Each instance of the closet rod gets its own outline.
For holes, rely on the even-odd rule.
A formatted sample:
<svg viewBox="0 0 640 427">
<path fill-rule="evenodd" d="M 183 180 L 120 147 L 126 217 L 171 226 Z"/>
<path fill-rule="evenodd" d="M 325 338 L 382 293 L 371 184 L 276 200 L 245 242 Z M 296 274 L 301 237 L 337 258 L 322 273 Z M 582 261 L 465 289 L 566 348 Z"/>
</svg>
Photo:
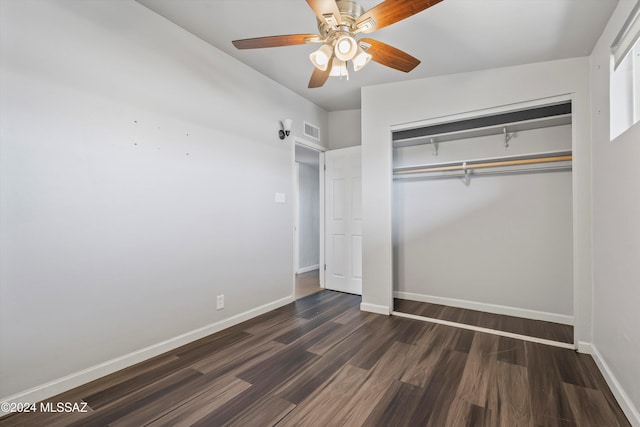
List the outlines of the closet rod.
<svg viewBox="0 0 640 427">
<path fill-rule="evenodd" d="M 464 163 L 457 165 L 431 167 L 427 167 L 416 169 L 394 171 L 394 174 L 398 175 L 403 174 L 410 174 L 431 172 L 463 170 L 467 170 L 494 167 L 543 163 L 568 161 L 572 161 L 572 155 L 565 155 L 561 156 L 547 157 L 538 158 L 511 160 L 498 161 L 470 164 Z"/>
</svg>

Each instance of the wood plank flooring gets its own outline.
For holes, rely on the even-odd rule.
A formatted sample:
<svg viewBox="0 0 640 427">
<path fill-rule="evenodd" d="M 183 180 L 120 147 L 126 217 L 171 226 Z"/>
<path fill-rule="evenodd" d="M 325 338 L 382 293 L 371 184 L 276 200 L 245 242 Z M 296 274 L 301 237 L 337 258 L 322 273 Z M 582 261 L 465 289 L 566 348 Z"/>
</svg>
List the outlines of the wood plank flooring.
<svg viewBox="0 0 640 427">
<path fill-rule="evenodd" d="M 307 296 L 320 291 L 324 288 L 320 287 L 319 270 L 316 269 L 305 273 L 296 274 L 295 281 L 295 298 L 296 300 Z"/>
<path fill-rule="evenodd" d="M 378 426 L 630 426 L 591 357 L 568 350 L 431 323 L 396 317 L 390 317 L 359 311 L 360 297 L 325 290 L 223 331 L 54 397 L 49 402 L 88 402 L 88 413 L 34 413 L 16 414 L 0 419 L 2 426 Z"/>
<path fill-rule="evenodd" d="M 394 311 L 411 314 L 486 328 L 564 343 L 574 344 L 573 326 L 549 322 L 495 314 L 429 303 L 400 299 L 394 299 Z"/>
</svg>

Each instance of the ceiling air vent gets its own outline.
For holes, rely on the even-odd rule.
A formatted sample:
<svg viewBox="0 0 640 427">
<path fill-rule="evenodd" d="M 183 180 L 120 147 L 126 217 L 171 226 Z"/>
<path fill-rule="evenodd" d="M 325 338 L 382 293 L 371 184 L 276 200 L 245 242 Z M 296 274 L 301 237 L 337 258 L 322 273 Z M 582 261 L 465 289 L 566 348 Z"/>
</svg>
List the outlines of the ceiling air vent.
<svg viewBox="0 0 640 427">
<path fill-rule="evenodd" d="M 304 122 L 304 136 L 314 140 L 319 141 L 320 140 L 319 136 L 320 128 L 316 126 L 306 122 Z"/>
</svg>

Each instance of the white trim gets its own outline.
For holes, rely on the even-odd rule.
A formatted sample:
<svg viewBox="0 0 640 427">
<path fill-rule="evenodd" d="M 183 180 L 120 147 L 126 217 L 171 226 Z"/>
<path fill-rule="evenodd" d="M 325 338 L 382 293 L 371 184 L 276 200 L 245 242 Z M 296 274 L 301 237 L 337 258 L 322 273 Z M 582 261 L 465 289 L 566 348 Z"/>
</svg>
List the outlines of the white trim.
<svg viewBox="0 0 640 427">
<path fill-rule="evenodd" d="M 319 252 L 320 256 L 319 261 L 320 261 L 319 265 L 321 266 L 319 276 L 320 286 L 325 289 L 325 270 L 324 266 L 326 265 L 325 254 L 325 153 L 321 152 L 319 155 L 319 190 L 320 200 L 319 207 L 320 211 L 319 214 L 320 226 L 319 230 L 320 236 L 320 247 Z"/>
<path fill-rule="evenodd" d="M 297 235 L 295 229 L 297 227 L 297 200 L 294 200 L 296 203 L 292 203 L 292 219 L 293 217 L 292 225 L 294 229 L 292 242 L 292 268 L 291 283 L 292 295 L 295 296 L 296 290 L 296 273 L 299 254 L 298 256 L 299 247 L 298 249 Z M 291 167 L 291 183 L 292 185 L 291 190 L 292 198 L 296 199 L 297 192 L 298 168 L 298 164 L 296 161 L 296 140 L 300 138 L 294 137 L 290 145 Z"/>
<path fill-rule="evenodd" d="M 574 344 L 560 342 L 534 337 L 503 331 L 454 322 L 411 314 L 392 311 L 391 314 L 395 316 L 434 323 L 485 333 L 522 340 L 546 345 L 563 348 L 574 350 L 575 348 Z"/>
<path fill-rule="evenodd" d="M 592 355 L 592 344 L 588 342 L 580 341 L 578 341 L 577 346 L 577 350 L 579 353 L 588 354 Z"/>
<path fill-rule="evenodd" d="M 529 319 L 546 321 L 568 325 L 574 325 L 574 317 L 572 316 L 546 312 L 506 306 L 449 298 L 397 291 L 394 291 L 394 297 L 397 298 L 443 305 L 498 314 L 525 318 Z"/>
<path fill-rule="evenodd" d="M 36 403 L 115 372 L 177 348 L 235 325 L 293 302 L 295 297 L 290 296 L 271 302 L 220 321 L 194 330 L 130 353 L 68 375 L 10 396 L 0 399 L 4 402 L 14 403 L 23 402 Z M 4 412 L 0 412 L 0 416 L 9 415 Z"/>
<path fill-rule="evenodd" d="M 293 200 L 294 236 L 294 248 L 293 252 L 294 256 L 294 261 L 293 265 L 296 272 L 299 270 L 300 254 L 300 220 L 299 215 L 300 205 L 299 201 L 300 193 L 300 181 L 299 183 L 300 164 L 294 158 L 293 179 Z M 295 280 L 294 282 L 294 295 L 295 293 Z M 294 153 L 295 151 L 295 144 L 294 146 Z"/>
<path fill-rule="evenodd" d="M 634 405 L 631 399 L 624 390 L 606 362 L 595 346 L 594 344 L 582 342 L 581 345 L 584 352 L 590 354 L 593 358 L 622 410 L 632 425 L 636 426 L 640 426 L 640 411 Z"/>
<path fill-rule="evenodd" d="M 296 274 L 300 274 L 308 272 L 319 269 L 319 264 L 314 265 L 300 268 L 296 271 Z"/>
<path fill-rule="evenodd" d="M 364 302 L 360 304 L 360 310 L 363 311 L 379 314 L 387 315 L 388 316 L 391 312 L 390 307 L 376 304 L 366 303 L 365 304 Z"/>
</svg>

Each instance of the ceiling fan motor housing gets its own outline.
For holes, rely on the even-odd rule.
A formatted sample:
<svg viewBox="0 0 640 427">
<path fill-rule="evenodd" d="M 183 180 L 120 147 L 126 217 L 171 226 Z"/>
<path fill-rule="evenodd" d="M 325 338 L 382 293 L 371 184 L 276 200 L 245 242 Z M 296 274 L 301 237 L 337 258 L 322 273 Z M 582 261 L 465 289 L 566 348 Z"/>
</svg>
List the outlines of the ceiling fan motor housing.
<svg viewBox="0 0 640 427">
<path fill-rule="evenodd" d="M 366 11 L 358 3 L 347 0 L 337 0 L 336 3 L 341 16 L 335 26 L 326 23 L 318 18 L 318 28 L 321 35 L 328 38 L 333 38 L 333 34 L 337 31 L 346 32 L 352 35 L 355 28 L 355 21 Z"/>
</svg>

